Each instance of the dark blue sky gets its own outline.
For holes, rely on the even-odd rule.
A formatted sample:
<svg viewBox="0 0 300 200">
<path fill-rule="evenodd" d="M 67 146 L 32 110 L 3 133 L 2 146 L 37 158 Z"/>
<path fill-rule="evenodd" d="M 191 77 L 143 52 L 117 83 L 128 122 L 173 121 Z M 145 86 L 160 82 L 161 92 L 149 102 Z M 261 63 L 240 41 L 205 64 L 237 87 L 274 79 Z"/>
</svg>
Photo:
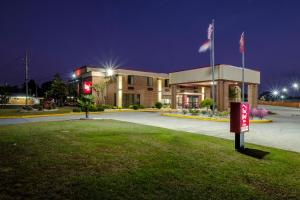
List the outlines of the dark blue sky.
<svg viewBox="0 0 300 200">
<path fill-rule="evenodd" d="M 287 80 L 296 79 L 300 74 L 299 58 L 300 32 L 300 1 L 294 0 L 221 0 L 217 1 L 185 0 L 145 0 L 67 1 L 30 1 L 0 0 L 0 76 L 1 84 L 5 81 L 12 83 L 22 83 L 24 74 L 22 63 L 22 57 L 27 48 L 30 52 L 30 78 L 34 78 L 40 82 L 50 79 L 55 72 L 59 72 L 65 77 L 70 76 L 73 68 L 85 64 L 98 64 L 110 59 L 115 60 L 123 66 L 142 70 L 162 72 L 168 72 L 205 65 L 209 65 L 209 53 L 200 54 L 196 51 L 206 38 L 207 27 L 211 20 L 215 18 L 215 27 L 216 63 L 240 65 L 241 57 L 238 47 L 239 38 L 242 31 L 246 31 L 246 66 L 261 71 L 262 83 L 265 88 L 280 84 L 281 80 Z"/>
</svg>

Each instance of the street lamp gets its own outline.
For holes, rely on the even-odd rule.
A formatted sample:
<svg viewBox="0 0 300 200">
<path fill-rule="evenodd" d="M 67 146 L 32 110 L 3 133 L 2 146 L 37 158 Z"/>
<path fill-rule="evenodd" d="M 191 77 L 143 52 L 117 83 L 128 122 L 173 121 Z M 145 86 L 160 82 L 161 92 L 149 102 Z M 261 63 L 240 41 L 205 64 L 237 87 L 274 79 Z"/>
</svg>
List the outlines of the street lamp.
<svg viewBox="0 0 300 200">
<path fill-rule="evenodd" d="M 272 94 L 275 98 L 276 97 L 279 95 L 279 91 L 278 90 L 274 90 L 273 92 L 272 90 Z"/>
<path fill-rule="evenodd" d="M 299 88 L 299 84 L 295 82 L 295 83 L 292 84 L 292 87 L 296 90 L 300 89 Z"/>
<path fill-rule="evenodd" d="M 106 75 L 110 77 L 114 75 L 114 71 L 113 68 L 106 68 Z"/>
<path fill-rule="evenodd" d="M 72 76 L 73 79 L 77 78 L 76 77 L 75 73 L 73 73 Z"/>
<path fill-rule="evenodd" d="M 287 93 L 288 91 L 288 90 L 285 86 L 282 90 L 283 93 Z"/>
</svg>

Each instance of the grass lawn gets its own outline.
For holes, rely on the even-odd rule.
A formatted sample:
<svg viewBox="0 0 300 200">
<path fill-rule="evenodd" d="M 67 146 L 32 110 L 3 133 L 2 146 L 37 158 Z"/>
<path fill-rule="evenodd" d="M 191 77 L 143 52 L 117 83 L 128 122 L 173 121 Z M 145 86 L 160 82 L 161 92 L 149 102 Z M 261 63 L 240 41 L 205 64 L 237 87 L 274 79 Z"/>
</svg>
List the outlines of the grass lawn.
<svg viewBox="0 0 300 200">
<path fill-rule="evenodd" d="M 58 110 L 48 111 L 34 111 L 24 112 L 20 112 L 20 109 L 0 109 L 0 117 L 3 116 L 3 117 L 8 116 L 21 116 L 36 115 L 40 115 L 55 114 L 59 114 L 68 113 L 72 112 L 73 108 L 71 107 L 58 107 Z"/>
<path fill-rule="evenodd" d="M 86 121 L 77 121 L 53 122 L 32 123 L 16 125 L 0 126 L 0 199 L 126 199 L 284 199 L 300 199 L 300 154 L 276 149 L 253 145 L 247 145 L 248 147 L 269 152 L 262 160 L 236 152 L 232 141 L 212 137 L 129 123 L 110 120 L 96 120 Z"/>
</svg>

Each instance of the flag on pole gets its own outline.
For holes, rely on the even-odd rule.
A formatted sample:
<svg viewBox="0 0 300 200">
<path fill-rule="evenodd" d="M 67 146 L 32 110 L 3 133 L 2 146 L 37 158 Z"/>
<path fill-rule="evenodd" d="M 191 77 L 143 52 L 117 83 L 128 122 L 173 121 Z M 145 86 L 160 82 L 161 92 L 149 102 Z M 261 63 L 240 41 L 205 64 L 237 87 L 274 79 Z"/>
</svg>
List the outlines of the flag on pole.
<svg viewBox="0 0 300 200">
<path fill-rule="evenodd" d="M 207 34 L 207 38 L 208 40 L 203 43 L 200 47 L 198 51 L 200 53 L 205 52 L 209 49 L 211 48 L 211 42 L 213 29 L 213 25 L 211 24 L 210 23 L 208 29 Z"/>
<path fill-rule="evenodd" d="M 199 53 L 206 52 L 209 48 L 210 50 L 211 45 L 211 41 L 209 40 L 208 40 L 204 42 L 200 47 L 198 51 Z"/>
<path fill-rule="evenodd" d="M 240 53 L 244 53 L 245 49 L 244 42 L 244 31 L 241 35 L 239 43 L 240 45 Z"/>
</svg>

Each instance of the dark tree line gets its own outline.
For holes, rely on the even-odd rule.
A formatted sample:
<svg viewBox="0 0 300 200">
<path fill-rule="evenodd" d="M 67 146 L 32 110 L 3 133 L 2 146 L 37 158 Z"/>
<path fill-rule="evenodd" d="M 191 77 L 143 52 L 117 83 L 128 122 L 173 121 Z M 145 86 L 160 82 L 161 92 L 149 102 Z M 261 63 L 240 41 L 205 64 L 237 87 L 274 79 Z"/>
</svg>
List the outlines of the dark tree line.
<svg viewBox="0 0 300 200">
<path fill-rule="evenodd" d="M 44 97 L 45 100 L 54 100 L 58 106 L 63 106 L 64 103 L 68 95 L 74 95 L 75 93 L 76 92 L 72 90 L 75 90 L 74 85 L 70 84 L 69 84 L 62 79 L 59 74 L 55 74 L 52 79 L 43 83 L 39 86 L 33 79 L 29 80 L 28 85 L 28 92 L 29 96 L 33 97 L 34 96 L 40 97 Z M 20 87 L 16 85 L 12 86 L 8 85 L 4 85 L 0 86 L 0 104 L 2 105 L 7 103 L 10 95 L 19 94 L 25 94 L 26 92 L 26 86 L 24 82 Z"/>
</svg>

